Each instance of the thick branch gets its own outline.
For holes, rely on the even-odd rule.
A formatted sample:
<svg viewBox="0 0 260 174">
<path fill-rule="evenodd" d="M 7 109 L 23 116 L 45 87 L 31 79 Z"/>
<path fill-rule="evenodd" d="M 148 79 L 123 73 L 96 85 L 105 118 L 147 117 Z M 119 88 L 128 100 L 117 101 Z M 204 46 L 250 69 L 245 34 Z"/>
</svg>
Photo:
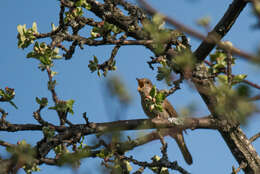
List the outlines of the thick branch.
<svg viewBox="0 0 260 174">
<path fill-rule="evenodd" d="M 111 122 L 103 123 L 91 123 L 88 125 L 84 124 L 80 124 L 69 127 L 61 128 L 59 129 L 63 129 L 63 132 L 55 136 L 47 141 L 44 139 L 37 144 L 38 154 L 41 157 L 45 157 L 51 149 L 55 147 L 60 144 L 66 140 L 70 140 L 72 138 L 76 136 L 80 136 L 100 133 L 104 133 L 113 131 L 134 130 L 150 129 L 159 128 L 175 128 L 176 130 L 193 129 L 216 129 L 226 124 L 226 122 L 220 122 L 216 120 L 211 117 L 204 117 L 202 118 L 181 118 L 174 120 L 170 123 L 168 120 L 160 119 L 155 119 L 151 120 L 147 119 L 129 120 Z"/>
<path fill-rule="evenodd" d="M 102 133 L 114 131 L 137 130 L 149 129 L 162 128 L 169 128 L 184 129 L 182 130 L 189 129 L 218 129 L 226 123 L 222 122 L 216 120 L 211 117 L 194 118 L 190 118 L 178 118 L 174 121 L 172 123 L 164 119 L 160 119 L 156 118 L 151 120 L 149 119 L 122 120 L 119 121 L 99 123 L 80 124 L 76 124 L 72 126 L 68 127 L 64 126 L 59 126 L 49 125 L 58 132 L 63 132 L 77 130 L 81 131 L 83 134 L 90 135 L 88 134 Z M 0 131 L 16 132 L 19 131 L 35 130 L 42 131 L 43 126 L 34 124 L 10 124 L 9 122 L 8 126 L 4 125 L 4 126 L 0 125 Z"/>
<path fill-rule="evenodd" d="M 231 28 L 235 22 L 241 12 L 245 7 L 247 3 L 246 1 L 242 0 L 234 0 L 232 4 L 231 4 L 226 12 L 222 18 L 215 27 L 208 35 L 207 38 L 211 38 L 213 35 L 215 39 L 220 40 L 224 37 Z M 213 49 L 216 45 L 216 43 L 210 43 L 206 41 L 203 41 L 194 53 L 194 54 L 198 61 L 202 62 L 208 55 Z"/>
<path fill-rule="evenodd" d="M 222 129 L 218 129 L 227 144 L 232 153 L 240 165 L 244 162 L 248 165 L 243 169 L 245 173 L 256 174 L 260 173 L 260 159 L 252 145 L 243 132 L 238 126 L 232 125 L 230 126 L 234 128 L 223 127 Z M 213 30 L 208 37 L 211 37 L 211 35 L 215 35 L 220 40 L 230 29 L 234 23 L 236 19 L 240 13 L 246 5 L 246 1 L 240 0 L 234 0 L 227 11 L 223 17 Z M 218 114 L 216 109 L 217 103 L 216 96 L 213 96 L 204 91 L 210 91 L 210 89 L 215 87 L 213 83 L 209 80 L 205 80 L 203 85 L 195 83 L 195 85 L 198 91 L 207 105 L 210 111 L 214 117 L 220 119 L 224 117 Z M 216 44 L 203 41 L 194 53 L 198 61 L 203 61 L 215 46 Z M 229 115 L 225 115 L 224 118 L 230 118 Z"/>
<path fill-rule="evenodd" d="M 244 2 L 243 0 L 237 0 L 240 2 L 232 3 L 222 19 L 214 29 L 213 31 L 209 33 L 207 37 L 197 31 L 193 30 L 181 23 L 180 23 L 176 20 L 170 17 L 166 16 L 163 15 L 163 19 L 168 23 L 176 27 L 177 29 L 203 41 L 203 42 L 200 49 L 205 49 L 202 53 L 195 51 L 195 53 L 194 53 L 197 58 L 197 62 L 202 62 L 216 45 L 220 46 L 219 47 L 229 51 L 231 53 L 242 57 L 247 59 L 248 60 L 260 62 L 259 58 L 255 56 L 241 50 L 229 45 L 227 45 L 220 41 L 223 36 L 227 33 L 232 26 L 238 16 L 242 10 L 241 4 L 237 4 L 243 1 Z M 139 0 L 149 14 L 153 15 L 159 12 L 153 8 L 147 3 L 143 0 Z M 211 50 L 206 54 L 201 54 L 209 48 Z"/>
<path fill-rule="evenodd" d="M 231 52 L 241 56 L 246 57 L 250 60 L 256 60 L 255 57 L 236 49 L 232 48 L 229 49 L 224 45 L 220 41 L 227 33 L 233 25 L 239 15 L 244 8 L 246 6 L 247 2 L 243 0 L 234 0 L 222 18 L 213 30 L 208 35 L 206 38 L 198 33 L 185 27 L 185 26 L 178 23 L 174 20 L 168 17 L 163 17 L 166 21 L 175 26 L 181 30 L 194 36 L 198 38 L 202 38 L 204 40 L 195 52 L 194 52 L 197 62 L 202 62 L 208 55 L 217 44 L 222 48 L 226 49 Z M 239 127 L 231 124 L 232 125 L 226 126 L 219 130 L 225 141 L 229 147 L 232 153 L 240 164 L 245 161 L 248 164 L 246 168 L 242 169 L 247 173 L 260 173 L 260 161 L 259 157 L 247 138 Z M 204 80 L 203 84 L 197 84 L 194 78 L 194 82 L 198 91 L 204 100 L 207 105 L 213 116 L 219 119 L 224 118 L 229 118 L 228 114 L 223 117 L 223 115 L 218 115 L 216 109 L 217 103 L 216 96 L 211 95 L 206 91 L 210 91 L 210 89 L 215 87 L 213 83 L 209 80 Z M 157 11 L 153 9 L 147 4 L 146 5 L 144 0 L 140 0 L 144 4 L 146 8 L 149 7 L 148 9 L 151 14 L 157 13 Z M 230 127 L 234 127 L 231 130 Z"/>
</svg>

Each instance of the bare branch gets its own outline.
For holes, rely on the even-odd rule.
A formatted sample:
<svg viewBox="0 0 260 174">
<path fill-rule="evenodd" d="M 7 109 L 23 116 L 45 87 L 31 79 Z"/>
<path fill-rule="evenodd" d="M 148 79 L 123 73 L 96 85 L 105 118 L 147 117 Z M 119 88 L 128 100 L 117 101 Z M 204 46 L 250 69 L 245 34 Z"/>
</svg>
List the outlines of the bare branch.
<svg viewBox="0 0 260 174">
<path fill-rule="evenodd" d="M 249 101 L 255 101 L 260 100 L 260 95 L 256 95 L 256 96 L 250 98 Z"/>
<path fill-rule="evenodd" d="M 191 174 L 188 172 L 184 169 L 178 165 L 177 161 L 171 162 L 167 161 L 163 162 L 165 161 L 154 161 L 150 163 L 146 162 L 142 162 L 137 160 L 132 157 L 121 156 L 121 159 L 123 159 L 131 162 L 135 164 L 143 167 L 147 167 L 151 168 L 154 167 L 158 167 L 158 166 L 162 168 L 163 167 L 164 167 L 178 171 L 183 174 Z"/>
<path fill-rule="evenodd" d="M 4 141 L 0 140 L 0 145 L 6 147 L 14 147 L 14 145 Z"/>
<path fill-rule="evenodd" d="M 256 139 L 260 137 L 260 132 L 256 134 L 249 139 L 250 143 L 251 143 L 256 140 Z"/>
</svg>

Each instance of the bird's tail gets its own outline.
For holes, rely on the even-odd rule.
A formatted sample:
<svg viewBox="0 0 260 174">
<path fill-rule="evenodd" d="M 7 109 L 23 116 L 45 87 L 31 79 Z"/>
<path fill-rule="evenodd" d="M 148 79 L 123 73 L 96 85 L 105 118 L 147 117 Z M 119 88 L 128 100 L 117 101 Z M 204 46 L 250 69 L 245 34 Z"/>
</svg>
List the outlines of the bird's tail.
<svg viewBox="0 0 260 174">
<path fill-rule="evenodd" d="M 180 149 L 185 160 L 187 164 L 191 165 L 193 161 L 192 158 L 192 157 L 185 143 L 184 138 L 182 133 L 174 133 L 174 135 L 169 135 L 173 138 L 174 138 Z"/>
</svg>

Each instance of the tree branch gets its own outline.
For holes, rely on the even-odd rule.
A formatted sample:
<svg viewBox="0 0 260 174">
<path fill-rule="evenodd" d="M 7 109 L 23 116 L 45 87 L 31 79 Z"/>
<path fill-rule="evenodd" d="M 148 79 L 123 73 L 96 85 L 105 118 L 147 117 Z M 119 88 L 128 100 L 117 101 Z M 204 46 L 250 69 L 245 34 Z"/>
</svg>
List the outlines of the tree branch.
<svg viewBox="0 0 260 174">
<path fill-rule="evenodd" d="M 224 15 L 218 23 L 214 28 L 208 35 L 207 38 L 214 36 L 215 40 L 216 38 L 218 42 L 219 41 L 226 35 L 233 25 L 241 12 L 245 7 L 247 3 L 246 1 L 242 0 L 234 0 L 227 10 Z M 211 43 L 207 42 L 207 40 L 208 39 L 204 40 L 196 50 L 194 53 L 194 54 L 198 61 L 202 62 L 209 54 L 213 49 L 216 45 L 216 43 Z"/>
<path fill-rule="evenodd" d="M 251 143 L 256 140 L 256 139 L 260 137 L 260 132 L 256 134 L 249 139 L 250 143 Z"/>
<path fill-rule="evenodd" d="M 230 29 L 240 13 L 247 3 L 243 0 L 235 0 L 230 6 L 227 11 L 223 17 L 213 30 L 209 33 L 207 37 L 200 33 L 180 23 L 174 19 L 170 17 L 166 16 L 163 15 L 163 19 L 168 23 L 174 26 L 179 30 L 197 38 L 204 41 L 200 45 L 199 49 L 199 53 L 197 49 L 194 53 L 195 57 L 197 57 L 197 61 L 202 62 L 217 44 L 219 47 L 229 51 L 231 53 L 242 57 L 252 61 L 260 61 L 258 57 L 255 56 L 236 48 L 232 46 L 228 46 L 220 41 L 221 39 Z M 148 3 L 145 2 L 145 0 L 138 0 L 148 13 L 153 15 L 159 12 L 151 7 Z"/>
<path fill-rule="evenodd" d="M 227 127 L 223 127 L 222 129 L 218 129 L 227 144 L 229 148 L 239 164 L 246 162 L 247 166 L 243 169 L 245 173 L 256 174 L 260 173 L 260 159 L 255 150 L 241 129 L 236 125 L 231 125 L 232 129 L 227 130 Z M 212 35 L 216 35 L 219 40 L 224 37 L 233 25 L 235 21 L 240 13 L 244 8 L 248 2 L 241 0 L 234 0 L 232 4 L 229 7 L 225 14 L 209 35 L 208 38 Z M 195 83 L 195 85 L 198 91 L 214 117 L 219 119 L 224 118 L 230 118 L 228 114 L 224 116 L 218 114 L 216 106 L 217 104 L 216 96 L 213 96 L 206 92 L 215 87 L 213 83 L 209 80 L 205 80 L 203 85 Z M 215 46 L 215 43 L 209 43 L 204 40 L 196 50 L 194 54 L 200 62 L 204 60 Z"/>
<path fill-rule="evenodd" d="M 217 45 L 226 50 L 230 51 L 230 53 L 236 54 L 247 58 L 249 60 L 259 60 L 254 56 L 252 56 L 233 47 L 229 47 L 221 42 L 220 41 L 227 33 L 233 25 L 239 15 L 244 8 L 246 6 L 247 2 L 243 0 L 234 0 L 222 18 L 215 27 L 208 35 L 205 39 L 204 36 L 197 33 L 181 25 L 171 18 L 167 17 L 163 17 L 167 22 L 175 26 L 180 30 L 204 40 L 196 50 L 193 55 L 196 57 L 197 62 L 203 62 L 208 55 L 216 45 Z M 255 150 L 246 137 L 242 131 L 237 125 L 236 123 L 234 124 L 231 123 L 231 125 L 223 127 L 219 130 L 222 136 L 229 147 L 232 153 L 240 164 L 244 161 L 246 161 L 248 165 L 245 169 L 242 169 L 247 173 L 260 173 L 260 160 Z M 206 79 L 200 84 L 197 83 L 196 79 L 192 79 L 198 91 L 207 105 L 210 111 L 214 117 L 220 119 L 226 118 L 230 118 L 229 115 L 219 115 L 216 109 L 217 103 L 216 96 L 213 96 L 206 92 L 215 87 L 214 83 L 211 81 Z M 158 12 L 151 8 L 144 0 L 140 0 L 148 11 L 149 13 L 154 14 Z"/>
<path fill-rule="evenodd" d="M 59 127 L 60 130 L 63 129 L 63 132 L 55 136 L 47 141 L 44 139 L 37 144 L 38 153 L 41 157 L 45 157 L 51 149 L 62 143 L 63 141 L 71 139 L 79 134 L 82 136 L 84 135 L 97 134 L 115 131 L 136 130 L 150 129 L 157 128 L 176 128 L 173 130 L 196 129 L 217 129 L 221 127 L 227 123 L 224 121 L 219 122 L 211 117 L 204 117 L 202 118 L 181 118 L 174 120 L 170 121 L 163 119 L 157 119 L 157 118 L 150 120 L 151 119 L 146 119 L 128 120 L 111 122 L 103 123 L 90 123 L 89 125 L 81 124 L 76 125 L 69 127 Z M 146 142 L 144 141 L 138 143 L 141 144 Z M 156 139 L 158 137 L 152 137 Z M 127 147 L 130 148 L 132 147 Z"/>
</svg>

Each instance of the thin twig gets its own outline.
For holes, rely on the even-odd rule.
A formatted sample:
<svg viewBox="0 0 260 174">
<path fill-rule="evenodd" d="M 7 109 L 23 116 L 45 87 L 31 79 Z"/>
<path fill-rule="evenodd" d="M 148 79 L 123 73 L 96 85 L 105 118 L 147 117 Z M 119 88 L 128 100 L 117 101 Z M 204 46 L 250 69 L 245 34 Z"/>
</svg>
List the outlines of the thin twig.
<svg viewBox="0 0 260 174">
<path fill-rule="evenodd" d="M 162 168 L 163 167 L 165 167 L 171 169 L 176 170 L 183 174 L 188 174 L 190 173 L 178 165 L 177 161 L 172 162 L 166 161 L 167 162 L 156 161 L 150 162 L 152 163 L 137 161 L 139 160 L 133 159 L 132 155 L 131 157 L 121 156 L 121 159 L 123 159 L 133 163 L 136 165 L 144 167 L 150 167 L 148 168 L 158 167 L 158 166 Z"/>
<path fill-rule="evenodd" d="M 251 1 L 253 5 L 252 6 L 255 14 L 258 19 L 258 26 L 260 26 L 260 14 L 259 7 L 260 3 L 259 0 L 248 0 Z"/>
<path fill-rule="evenodd" d="M 102 45 L 100 46 L 107 45 L 118 45 L 116 44 L 125 45 L 148 45 L 154 43 L 154 41 L 152 40 L 125 40 L 123 41 L 119 39 L 117 40 L 110 40 L 112 39 L 104 40 L 95 40 L 88 38 L 83 37 L 78 35 L 73 35 L 67 34 L 64 38 L 64 40 L 71 41 L 77 41 L 79 43 L 84 44 L 90 46 L 97 46 Z"/>
<path fill-rule="evenodd" d="M 0 140 L 0 145 L 6 147 L 15 147 L 15 145 L 8 143 L 4 141 Z"/>
<path fill-rule="evenodd" d="M 259 85 L 248 80 L 243 80 L 243 82 L 257 89 L 260 89 L 260 85 Z"/>
<path fill-rule="evenodd" d="M 57 96 L 56 92 L 54 88 L 51 88 L 50 90 L 52 94 L 52 98 L 55 104 L 57 105 L 59 101 L 58 97 Z M 51 69 L 48 67 L 46 67 L 47 72 L 50 84 L 51 83 L 53 82 L 52 73 Z"/>
<path fill-rule="evenodd" d="M 260 137 L 260 132 L 256 134 L 249 139 L 250 143 L 251 143 L 256 140 L 256 139 Z"/>
<path fill-rule="evenodd" d="M 243 169 L 248 165 L 244 162 L 241 162 L 241 163 L 237 169 L 236 170 L 234 166 L 232 166 L 232 173 L 230 174 L 238 174 L 238 172 L 242 169 Z"/>
<path fill-rule="evenodd" d="M 260 100 L 260 95 L 256 95 L 256 96 L 249 98 L 249 101 L 255 101 Z"/>
<path fill-rule="evenodd" d="M 252 87 L 258 89 L 260 89 L 260 85 L 259 85 L 248 80 L 244 79 L 242 82 L 247 84 Z M 210 66 L 213 66 L 213 64 L 207 60 L 204 60 L 204 64 L 205 63 Z M 232 79 L 235 75 L 232 74 Z M 226 73 L 226 70 L 223 72 Z"/>
</svg>

